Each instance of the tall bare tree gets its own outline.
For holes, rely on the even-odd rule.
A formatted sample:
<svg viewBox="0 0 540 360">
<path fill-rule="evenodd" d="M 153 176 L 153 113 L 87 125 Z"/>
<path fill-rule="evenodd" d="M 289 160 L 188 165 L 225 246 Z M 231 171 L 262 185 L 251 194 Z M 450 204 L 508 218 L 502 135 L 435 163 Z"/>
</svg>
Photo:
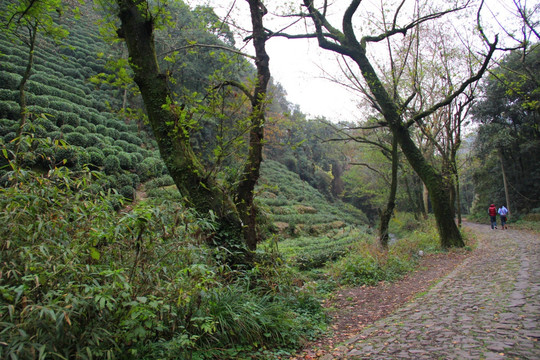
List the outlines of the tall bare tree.
<svg viewBox="0 0 540 360">
<path fill-rule="evenodd" d="M 445 189 L 443 176 L 426 159 L 411 137 L 411 128 L 425 119 L 439 109 L 448 105 L 471 85 L 478 81 L 486 70 L 495 49 L 497 40 L 490 44 L 482 62 L 475 71 L 441 99 L 418 113 L 406 114 L 404 112 L 408 99 L 394 98 L 385 86 L 373 64 L 373 60 L 368 55 L 368 44 L 378 43 L 392 37 L 405 35 L 419 25 L 467 8 L 469 3 L 446 10 L 429 12 L 423 16 L 418 12 L 408 18 L 404 25 L 400 25 L 398 19 L 403 11 L 404 1 L 399 3 L 387 27 L 383 27 L 381 33 L 365 35 L 359 38 L 356 34 L 359 30 L 353 25 L 353 21 L 362 4 L 362 0 L 351 0 L 341 19 L 342 30 L 332 25 L 328 9 L 328 2 L 324 1 L 321 6 L 317 6 L 313 0 L 303 0 L 302 4 L 307 11 L 304 16 L 310 19 L 315 29 L 314 33 L 292 36 L 285 34 L 280 35 L 291 37 L 309 37 L 316 38 L 321 48 L 340 54 L 352 60 L 358 67 L 373 100 L 384 117 L 386 124 L 396 136 L 401 149 L 406 158 L 429 190 L 431 201 L 443 247 L 463 246 L 463 240 L 454 220 L 450 196 Z M 417 96 L 414 92 L 408 98 Z"/>
</svg>

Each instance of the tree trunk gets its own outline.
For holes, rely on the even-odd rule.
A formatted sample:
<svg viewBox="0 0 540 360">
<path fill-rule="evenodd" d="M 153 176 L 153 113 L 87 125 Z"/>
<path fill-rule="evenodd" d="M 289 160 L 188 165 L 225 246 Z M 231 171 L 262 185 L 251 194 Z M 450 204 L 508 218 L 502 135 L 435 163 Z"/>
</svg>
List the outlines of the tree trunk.
<svg viewBox="0 0 540 360">
<path fill-rule="evenodd" d="M 226 246 L 240 246 L 236 242 L 242 239 L 242 226 L 236 207 L 232 201 L 217 185 L 212 177 L 206 176 L 204 169 L 198 160 L 189 142 L 189 128 L 185 125 L 190 121 L 188 112 L 171 102 L 171 95 L 168 87 L 166 75 L 160 72 L 154 46 L 153 29 L 153 22 L 140 2 L 125 0 L 116 0 L 120 8 L 119 15 L 121 26 L 117 34 L 126 41 L 131 65 L 134 72 L 134 79 L 140 89 L 146 109 L 149 121 L 158 145 L 161 156 L 167 166 L 169 173 L 188 205 L 204 216 L 212 213 L 217 216 L 219 225 L 216 240 Z"/>
<path fill-rule="evenodd" d="M 433 211 L 435 216 L 442 248 L 457 247 L 463 247 L 464 243 L 460 232 L 454 220 L 454 213 L 452 204 L 444 182 L 442 176 L 436 172 L 434 168 L 427 162 L 416 145 L 411 138 L 407 128 L 399 126 L 397 131 L 398 139 L 402 150 L 412 167 L 422 180 L 428 189 L 430 196 Z"/>
<path fill-rule="evenodd" d="M 503 155 L 501 150 L 499 150 L 499 157 L 503 179 L 504 190 L 505 192 L 506 206 L 508 211 L 508 215 L 509 217 L 511 212 L 510 209 L 510 197 L 508 189 L 508 184 L 505 170 L 503 160 Z"/>
<path fill-rule="evenodd" d="M 29 25 L 29 31 L 30 33 L 28 58 L 25 71 L 20 81 L 19 86 L 19 97 L 20 115 L 19 126 L 17 132 L 17 144 L 15 149 L 15 153 L 16 161 L 17 163 L 19 150 L 21 142 L 21 138 L 25 124 L 26 124 L 27 114 L 26 89 L 26 84 L 29 79 L 30 78 L 33 66 L 35 45 L 38 31 L 37 24 Z"/>
<path fill-rule="evenodd" d="M 423 193 L 422 191 L 423 209 L 423 215 L 424 219 L 427 219 L 428 218 L 429 210 L 429 192 L 427 187 L 423 182 L 422 185 Z"/>
<path fill-rule="evenodd" d="M 409 182 L 407 176 L 404 177 L 404 182 L 407 195 L 410 203 L 413 208 L 415 221 L 416 220 L 420 220 L 422 218 L 423 214 L 422 203 L 420 199 L 416 196 L 413 196 L 413 194 L 410 188 Z"/>
<path fill-rule="evenodd" d="M 456 203 L 456 207 L 457 223 L 459 228 L 461 228 L 462 224 L 461 200 L 460 189 L 459 176 L 456 172 L 455 177 L 455 183 Z"/>
<path fill-rule="evenodd" d="M 389 236 L 388 231 L 389 225 L 395 206 L 395 200 L 397 189 L 397 177 L 399 160 L 398 157 L 398 147 L 397 138 L 393 133 L 392 140 L 392 170 L 391 177 L 390 192 L 388 196 L 386 207 L 383 211 L 380 211 L 379 238 L 379 242 L 382 247 L 386 249 L 388 248 L 388 244 Z"/>
<path fill-rule="evenodd" d="M 268 83 L 270 79 L 269 61 L 269 57 L 265 50 L 266 36 L 266 32 L 263 26 L 264 7 L 259 0 L 248 0 L 250 8 L 253 32 L 253 39 L 256 55 L 257 81 L 252 99 L 252 105 L 251 124 L 248 157 L 238 189 L 237 196 L 237 206 L 243 222 L 244 239 L 249 250 L 255 251 L 259 237 L 257 233 L 256 221 L 257 209 L 254 203 L 254 188 L 259 178 L 262 155 L 264 133 L 266 94 Z"/>
</svg>

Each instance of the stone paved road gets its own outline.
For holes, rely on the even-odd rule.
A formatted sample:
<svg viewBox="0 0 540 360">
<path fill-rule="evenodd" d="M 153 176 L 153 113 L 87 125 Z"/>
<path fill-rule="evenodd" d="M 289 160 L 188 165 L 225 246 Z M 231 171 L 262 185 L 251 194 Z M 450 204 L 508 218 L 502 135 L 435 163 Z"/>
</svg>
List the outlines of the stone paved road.
<svg viewBox="0 0 540 360">
<path fill-rule="evenodd" d="M 540 359 L 540 236 L 523 231 L 511 230 L 491 230 L 488 225 L 466 224 L 478 235 L 479 247 L 475 253 L 449 275 L 424 294 L 386 318 L 365 329 L 346 343 L 346 355 L 333 356 L 329 354 L 323 358 L 330 359 Z"/>
</svg>

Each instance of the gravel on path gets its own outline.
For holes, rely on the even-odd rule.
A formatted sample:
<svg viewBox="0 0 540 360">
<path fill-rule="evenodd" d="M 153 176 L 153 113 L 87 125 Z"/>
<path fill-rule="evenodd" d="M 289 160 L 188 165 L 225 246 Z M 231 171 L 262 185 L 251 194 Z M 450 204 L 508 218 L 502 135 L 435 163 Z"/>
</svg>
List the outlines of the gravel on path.
<svg viewBox="0 0 540 360">
<path fill-rule="evenodd" d="M 465 224 L 478 235 L 479 248 L 451 273 L 425 293 L 387 317 L 376 322 L 345 342 L 336 352 L 324 355 L 322 360 L 339 359 L 540 359 L 540 242 L 540 236 L 531 232 L 515 230 L 491 230 L 489 226 L 476 224 Z"/>
</svg>

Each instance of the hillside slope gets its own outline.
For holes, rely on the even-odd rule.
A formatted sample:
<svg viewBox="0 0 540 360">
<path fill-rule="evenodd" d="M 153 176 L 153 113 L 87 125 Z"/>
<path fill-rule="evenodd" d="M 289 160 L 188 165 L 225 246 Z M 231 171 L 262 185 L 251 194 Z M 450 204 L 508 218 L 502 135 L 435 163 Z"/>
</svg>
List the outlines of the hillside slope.
<svg viewBox="0 0 540 360">
<path fill-rule="evenodd" d="M 24 135 L 37 139 L 49 139 L 57 142 L 57 146 L 47 146 L 38 141 L 26 144 L 26 155 L 21 160 L 21 165 L 46 171 L 63 163 L 75 170 L 85 166 L 103 171 L 108 175 L 100 179 L 100 190 L 116 190 L 128 198 L 132 198 L 139 183 L 164 174 L 165 169 L 156 149 L 156 144 L 144 129 L 143 120 L 120 115 L 118 110 L 122 109 L 124 93 L 121 88 L 108 85 L 95 86 L 89 79 L 100 73 L 108 73 L 105 59 L 110 58 L 115 51 L 100 38 L 97 26 L 91 22 L 63 19 L 64 25 L 71 32 L 60 46 L 42 36 L 38 38 L 31 75 L 26 87 L 27 109 L 28 119 L 22 130 Z M 29 48 L 21 42 L 10 40 L 3 31 L 0 35 L 0 60 L 2 64 L 0 71 L 0 137 L 10 150 L 15 144 L 10 144 L 17 135 L 20 126 L 19 85 L 27 64 Z"/>
</svg>

